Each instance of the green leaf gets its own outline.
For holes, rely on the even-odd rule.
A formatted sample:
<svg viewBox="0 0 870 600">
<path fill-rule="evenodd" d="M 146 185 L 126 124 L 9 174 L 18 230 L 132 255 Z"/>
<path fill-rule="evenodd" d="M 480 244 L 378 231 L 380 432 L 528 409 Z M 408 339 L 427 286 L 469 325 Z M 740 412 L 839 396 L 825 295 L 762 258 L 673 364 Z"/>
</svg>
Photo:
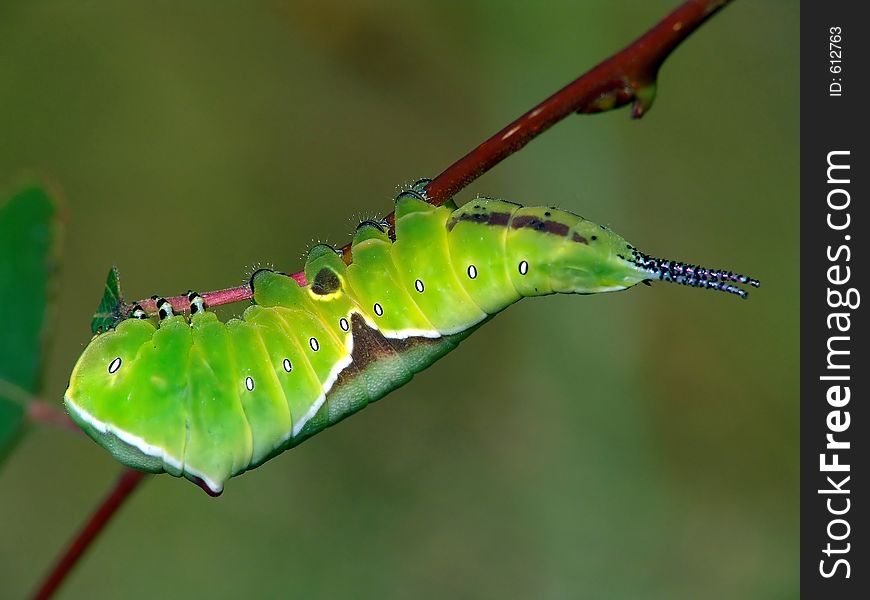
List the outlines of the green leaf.
<svg viewBox="0 0 870 600">
<path fill-rule="evenodd" d="M 93 316 L 91 324 L 92 333 L 95 335 L 115 327 L 119 321 L 123 318 L 123 309 L 124 303 L 120 285 L 120 276 L 116 266 L 112 266 L 107 277 L 104 293 L 97 310 Z"/>
<path fill-rule="evenodd" d="M 38 393 L 53 281 L 58 267 L 58 248 L 61 228 L 57 203 L 42 185 L 30 185 L 19 189 L 4 202 L 0 199 L 0 314 L 3 318 L 3 331 L 0 337 L 0 458 L 5 455 L 22 432 L 28 401 Z"/>
</svg>

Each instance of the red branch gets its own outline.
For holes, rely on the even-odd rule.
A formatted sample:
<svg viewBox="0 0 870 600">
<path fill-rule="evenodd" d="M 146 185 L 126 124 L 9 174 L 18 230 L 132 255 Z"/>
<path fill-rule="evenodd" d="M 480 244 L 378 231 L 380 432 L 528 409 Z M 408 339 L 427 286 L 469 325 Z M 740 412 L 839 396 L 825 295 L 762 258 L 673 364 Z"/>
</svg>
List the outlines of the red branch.
<svg viewBox="0 0 870 600">
<path fill-rule="evenodd" d="M 599 64 L 515 120 L 443 171 L 427 187 L 428 198 L 436 205 L 442 204 L 473 181 L 571 113 L 594 113 L 615 109 L 632 102 L 632 118 L 640 118 L 649 110 L 655 95 L 656 78 L 661 64 L 676 47 L 711 16 L 732 0 L 688 0 L 630 45 Z M 210 307 L 252 299 L 250 285 L 245 285 L 201 294 Z M 189 311 L 188 297 L 182 295 L 167 298 L 176 312 Z M 155 300 L 145 299 L 137 303 L 150 314 L 157 314 Z M 346 264 L 352 261 L 351 246 L 350 242 L 341 248 Z M 304 271 L 290 275 L 301 285 L 307 284 Z M 392 228 L 395 216 L 391 212 L 386 218 Z M 135 304 L 124 306 L 124 314 L 128 313 Z"/>
<path fill-rule="evenodd" d="M 27 417 L 33 422 L 47 424 L 79 433 L 83 432 L 70 417 L 66 413 L 52 405 L 40 400 L 33 400 L 27 406 Z"/>
<path fill-rule="evenodd" d="M 428 197 L 436 204 L 442 204 L 473 181 L 555 124 L 573 113 L 594 113 L 614 109 L 633 102 L 632 118 L 640 118 L 649 110 L 653 100 L 657 75 L 661 65 L 670 53 L 689 35 L 730 0 L 688 0 L 633 43 L 569 84 L 515 120 L 442 172 L 427 188 Z"/>
<path fill-rule="evenodd" d="M 93 541 L 103 530 L 106 525 L 125 501 L 145 477 L 146 473 L 126 468 L 119 478 L 113 490 L 108 494 L 87 523 L 80 531 L 50 572 L 34 595 L 35 600 L 47 599 L 51 597 Z"/>
<path fill-rule="evenodd" d="M 439 206 L 470 183 L 571 113 L 594 113 L 613 109 L 633 103 L 632 117 L 639 118 L 648 111 L 653 101 L 658 70 L 671 51 L 711 16 L 732 0 L 688 0 L 633 43 L 569 84 L 518 118 L 450 166 L 427 186 L 428 198 Z M 54 592 L 78 559 L 109 519 L 142 479 L 144 475 L 137 471 L 125 471 L 115 488 L 74 541 L 38 592 L 35 598 L 47 598 Z M 208 305 L 215 306 L 251 299 L 252 294 L 248 285 L 201 294 Z M 189 310 L 187 296 L 167 298 L 176 312 Z M 148 299 L 137 302 L 150 314 L 156 313 L 155 300 Z M 350 243 L 342 248 L 344 258 L 349 264 L 352 259 Z M 307 284 L 302 272 L 290 276 L 301 285 Z M 392 212 L 387 218 L 392 227 L 395 218 Z M 124 314 L 128 313 L 134 305 L 125 305 Z"/>
</svg>

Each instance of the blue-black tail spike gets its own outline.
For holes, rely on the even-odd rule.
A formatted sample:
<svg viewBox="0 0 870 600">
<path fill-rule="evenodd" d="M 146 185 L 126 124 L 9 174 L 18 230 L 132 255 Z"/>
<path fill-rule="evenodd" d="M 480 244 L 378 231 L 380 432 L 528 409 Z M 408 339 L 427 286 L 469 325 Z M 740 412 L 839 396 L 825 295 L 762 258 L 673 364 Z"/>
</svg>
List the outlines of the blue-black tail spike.
<svg viewBox="0 0 870 600">
<path fill-rule="evenodd" d="M 748 298 L 748 292 L 733 283 L 738 283 L 755 287 L 760 287 L 760 281 L 748 276 L 720 269 L 716 269 L 648 256 L 633 249 L 631 260 L 634 264 L 650 273 L 654 279 L 694 287 L 710 289 L 739 296 L 744 299 Z"/>
</svg>

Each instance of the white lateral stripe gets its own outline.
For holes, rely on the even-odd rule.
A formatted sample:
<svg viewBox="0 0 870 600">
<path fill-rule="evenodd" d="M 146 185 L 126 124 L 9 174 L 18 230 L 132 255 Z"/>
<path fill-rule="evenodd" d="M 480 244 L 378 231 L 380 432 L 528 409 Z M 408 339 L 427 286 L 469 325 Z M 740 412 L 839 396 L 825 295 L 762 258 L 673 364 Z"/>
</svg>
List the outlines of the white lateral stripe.
<svg viewBox="0 0 870 600">
<path fill-rule="evenodd" d="M 126 444 L 136 449 L 145 455 L 160 459 L 163 463 L 181 472 L 189 474 L 200 479 L 215 493 L 222 491 L 224 483 L 215 481 L 201 472 L 167 453 L 165 448 L 147 443 L 144 439 L 107 422 L 101 421 L 80 406 L 65 393 L 64 399 L 67 405 L 79 418 L 101 434 L 111 434 Z M 284 440 L 298 435 L 304 427 L 322 407 L 326 400 L 327 395 L 334 385 L 342 371 L 353 362 L 352 353 L 354 346 L 354 335 L 349 331 L 344 345 L 347 353 L 331 370 L 322 387 L 323 392 L 319 395 L 299 422 L 293 423 L 290 434 Z M 370 328 L 379 332 L 387 339 L 405 339 L 415 337 L 434 339 L 462 331 L 486 318 L 485 312 L 479 320 L 466 325 L 459 326 L 443 333 L 436 330 L 421 329 L 381 330 L 375 323 L 370 321 L 362 311 L 354 307 L 348 314 L 348 320 L 355 314 L 359 314 Z"/>
<path fill-rule="evenodd" d="M 315 415 L 325 402 L 326 398 L 326 394 L 322 393 L 314 402 L 307 412 L 303 416 L 298 423 L 293 423 L 292 434 L 290 437 L 296 437 L 300 432 L 306 423 Z"/>
<path fill-rule="evenodd" d="M 292 436 L 297 436 L 307 422 L 315 415 L 325 402 L 326 396 L 343 370 L 352 363 L 352 356 L 349 354 L 339 361 L 332 369 L 322 387 L 323 391 L 298 423 L 293 423 Z"/>
<path fill-rule="evenodd" d="M 443 335 L 436 330 L 410 329 L 394 330 L 381 330 L 380 332 L 385 338 L 396 339 L 404 339 L 412 337 L 437 338 L 441 337 Z"/>
<path fill-rule="evenodd" d="M 440 337 L 466 329 L 475 323 L 457 328 L 455 331 L 451 331 L 443 334 L 437 330 L 419 329 L 412 328 L 397 330 L 386 330 L 381 328 L 374 322 L 368 319 L 362 311 L 357 308 L 353 308 L 348 315 L 357 314 L 362 317 L 368 327 L 381 333 L 384 337 L 392 339 L 405 339 L 411 337 L 423 337 L 432 339 Z M 484 314 L 481 320 L 487 315 Z"/>
<path fill-rule="evenodd" d="M 186 464 L 182 466 L 181 462 L 166 453 L 163 448 L 149 444 L 142 438 L 97 419 L 91 414 L 76 404 L 66 393 L 64 398 L 68 407 L 73 410 L 79 417 L 90 425 L 101 434 L 112 434 L 125 443 L 136 448 L 145 455 L 159 458 L 165 463 L 184 473 L 188 473 L 202 480 L 213 492 L 218 493 L 223 490 L 223 484 L 213 480 L 211 478 Z"/>
<path fill-rule="evenodd" d="M 183 470 L 181 461 L 167 454 L 163 448 L 149 444 L 142 438 L 117 427 L 99 420 L 79 406 L 67 395 L 65 394 L 64 398 L 68 407 L 74 410 L 78 416 L 102 434 L 112 434 L 125 443 L 134 447 L 146 455 L 161 459 L 165 463 L 179 470 Z"/>
</svg>

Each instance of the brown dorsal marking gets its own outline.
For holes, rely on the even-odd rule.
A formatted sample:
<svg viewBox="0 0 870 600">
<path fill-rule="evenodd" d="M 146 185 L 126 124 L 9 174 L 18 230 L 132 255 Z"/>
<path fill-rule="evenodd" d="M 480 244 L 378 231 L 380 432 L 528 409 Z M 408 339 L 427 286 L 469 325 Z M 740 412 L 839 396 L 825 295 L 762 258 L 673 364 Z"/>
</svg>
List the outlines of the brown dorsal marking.
<svg viewBox="0 0 870 600">
<path fill-rule="evenodd" d="M 435 338 L 414 337 L 403 339 L 393 339 L 384 337 L 380 331 L 367 325 L 363 317 L 354 313 L 351 317 L 354 344 L 352 354 L 352 362 L 340 372 L 335 383 L 327 395 L 327 402 L 338 392 L 346 387 L 359 389 L 360 385 L 364 386 L 368 398 L 366 404 L 380 399 L 390 391 L 408 382 L 413 374 L 456 347 L 459 341 L 472 332 L 477 326 L 459 334 Z M 340 414 L 338 418 L 343 418 L 365 406 L 359 402 L 351 411 Z M 408 353 L 413 350 L 423 350 L 422 356 L 406 358 Z"/>
<path fill-rule="evenodd" d="M 377 400 L 381 395 L 372 392 L 377 388 L 377 383 L 370 381 L 371 376 L 366 374 L 367 368 L 374 363 L 381 360 L 397 360 L 401 363 L 401 357 L 384 336 L 376 329 L 370 328 L 358 313 L 354 313 L 350 319 L 353 338 L 352 362 L 340 372 L 332 389 L 336 390 L 360 378 L 364 382 L 370 402 Z"/>
<path fill-rule="evenodd" d="M 534 216 L 523 215 L 514 218 L 511 222 L 511 228 L 515 229 L 530 228 L 540 232 L 556 235 L 563 237 L 567 236 L 570 230 L 569 226 L 558 221 L 552 220 L 542 220 Z"/>
<path fill-rule="evenodd" d="M 506 227 L 510 221 L 511 213 L 504 212 L 480 213 L 467 213 L 467 212 L 451 218 L 447 224 L 447 230 L 450 231 L 461 221 L 468 221 L 486 225 Z"/>
<path fill-rule="evenodd" d="M 327 268 L 322 268 L 315 276 L 311 286 L 311 291 L 317 295 L 328 295 L 340 290 L 340 280 L 336 273 L 331 269 Z"/>
<path fill-rule="evenodd" d="M 368 326 L 360 314 L 354 313 L 351 317 L 353 344 L 352 358 L 359 368 L 364 369 L 369 363 L 397 354 L 391 346 L 383 335 L 379 331 Z"/>
<path fill-rule="evenodd" d="M 575 232 L 572 236 L 572 241 L 577 243 L 586 244 L 588 245 L 588 240 L 583 236 Z M 595 239 L 594 236 L 593 239 Z"/>
<path fill-rule="evenodd" d="M 354 343 L 353 350 L 351 355 L 354 363 L 361 369 L 365 369 L 370 363 L 388 357 L 400 356 L 413 347 L 428 346 L 436 347 L 443 344 L 444 338 L 411 337 L 402 339 L 385 338 L 381 332 L 376 329 L 369 327 L 360 314 L 354 313 L 351 317 L 353 339 Z"/>
</svg>

